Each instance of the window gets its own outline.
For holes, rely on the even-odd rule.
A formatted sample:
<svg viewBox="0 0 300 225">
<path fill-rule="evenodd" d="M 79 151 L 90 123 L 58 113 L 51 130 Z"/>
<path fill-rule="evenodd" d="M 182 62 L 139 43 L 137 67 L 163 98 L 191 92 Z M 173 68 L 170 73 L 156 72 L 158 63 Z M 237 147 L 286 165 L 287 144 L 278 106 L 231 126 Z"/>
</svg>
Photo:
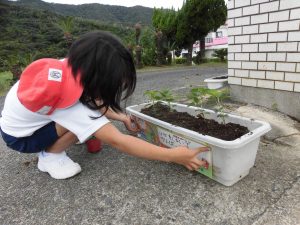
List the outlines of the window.
<svg viewBox="0 0 300 225">
<path fill-rule="evenodd" d="M 216 33 L 216 37 L 219 38 L 223 37 L 222 31 L 217 31 Z"/>
<path fill-rule="evenodd" d="M 205 37 L 205 42 L 208 43 L 212 43 L 213 42 L 213 38 L 209 37 L 207 37 L 206 39 Z"/>
</svg>

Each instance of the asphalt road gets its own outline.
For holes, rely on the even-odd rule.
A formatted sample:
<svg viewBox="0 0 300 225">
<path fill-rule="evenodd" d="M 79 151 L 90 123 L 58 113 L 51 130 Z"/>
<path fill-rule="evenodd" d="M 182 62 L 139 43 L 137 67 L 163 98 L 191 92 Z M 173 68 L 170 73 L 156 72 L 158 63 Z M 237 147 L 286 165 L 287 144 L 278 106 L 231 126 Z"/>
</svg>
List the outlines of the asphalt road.
<svg viewBox="0 0 300 225">
<path fill-rule="evenodd" d="M 86 152 L 84 145 L 75 146 L 69 149 L 69 155 L 82 166 L 83 171 L 76 177 L 66 180 L 60 181 L 52 179 L 47 174 L 39 172 L 36 167 L 36 156 L 32 154 L 19 154 L 7 148 L 1 140 L 0 145 L 0 225 L 24 224 L 37 225 L 83 224 L 150 225 L 158 224 L 165 225 L 169 224 L 184 225 L 220 225 L 281 224 L 297 225 L 299 221 L 297 217 L 299 210 L 299 154 L 295 149 L 265 141 L 261 142 L 255 165 L 251 170 L 249 175 L 232 187 L 226 187 L 195 172 L 190 172 L 181 166 L 177 165 L 139 159 L 123 154 L 108 146 L 104 146 L 103 151 L 97 154 L 90 154 Z M 144 101 L 143 92 L 148 89 L 158 89 L 165 88 L 180 90 L 187 85 L 196 85 L 202 82 L 204 78 L 226 73 L 226 68 L 196 68 L 167 72 L 150 72 L 139 74 L 136 92 L 127 104 L 136 104 Z M 124 131 L 122 125 L 115 123 L 119 128 Z M 1 108 L 3 104 L 3 98 L 1 98 Z"/>
<path fill-rule="evenodd" d="M 215 76 L 227 74 L 227 68 L 220 66 L 215 67 L 195 67 L 179 68 L 175 70 L 171 70 L 147 72 L 138 73 L 137 86 L 134 94 L 128 101 L 128 105 L 140 103 L 147 101 L 147 98 L 143 95 L 146 90 L 158 90 L 167 89 L 172 90 L 175 94 L 179 95 L 186 92 L 186 90 L 192 86 L 196 86 L 203 85 L 204 79 Z"/>
</svg>

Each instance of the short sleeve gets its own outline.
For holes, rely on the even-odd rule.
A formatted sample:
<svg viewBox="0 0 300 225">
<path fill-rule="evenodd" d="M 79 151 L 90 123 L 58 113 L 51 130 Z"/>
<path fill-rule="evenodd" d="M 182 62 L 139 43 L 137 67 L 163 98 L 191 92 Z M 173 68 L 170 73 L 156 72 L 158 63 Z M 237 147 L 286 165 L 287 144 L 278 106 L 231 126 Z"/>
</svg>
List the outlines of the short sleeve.
<svg viewBox="0 0 300 225">
<path fill-rule="evenodd" d="M 110 122 L 105 116 L 101 116 L 101 113 L 97 110 L 92 110 L 82 104 L 82 103 L 78 102 L 70 107 L 63 109 L 58 109 L 54 111 L 52 115 L 49 116 L 52 120 L 70 131 L 75 134 L 78 138 L 80 142 L 83 142 L 98 130 L 102 128 L 105 125 Z"/>
</svg>

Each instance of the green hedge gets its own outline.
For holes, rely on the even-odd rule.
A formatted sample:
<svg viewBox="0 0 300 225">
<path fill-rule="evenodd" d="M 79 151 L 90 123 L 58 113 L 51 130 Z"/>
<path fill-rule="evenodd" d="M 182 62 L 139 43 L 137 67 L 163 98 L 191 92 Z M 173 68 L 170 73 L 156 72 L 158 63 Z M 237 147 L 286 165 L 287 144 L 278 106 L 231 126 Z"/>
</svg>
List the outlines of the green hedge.
<svg viewBox="0 0 300 225">
<path fill-rule="evenodd" d="M 176 64 L 186 64 L 187 63 L 187 59 L 185 58 L 176 58 L 175 61 Z"/>
<path fill-rule="evenodd" d="M 200 63 L 199 62 L 197 58 L 195 57 L 193 57 L 193 63 L 197 64 L 198 66 L 198 64 L 213 62 L 227 62 L 227 60 L 223 61 L 221 59 L 217 58 L 205 58 L 201 59 Z"/>
</svg>

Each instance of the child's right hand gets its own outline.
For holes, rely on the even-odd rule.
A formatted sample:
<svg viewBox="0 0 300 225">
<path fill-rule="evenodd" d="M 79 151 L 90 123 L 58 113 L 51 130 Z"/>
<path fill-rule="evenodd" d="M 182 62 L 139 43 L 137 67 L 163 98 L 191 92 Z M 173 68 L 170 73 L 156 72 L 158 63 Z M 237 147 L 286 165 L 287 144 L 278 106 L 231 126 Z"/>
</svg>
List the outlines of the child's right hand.
<svg viewBox="0 0 300 225">
<path fill-rule="evenodd" d="M 208 151 L 210 149 L 207 147 L 200 147 L 193 150 L 186 147 L 185 147 L 179 146 L 181 147 L 176 147 L 171 149 L 170 152 L 170 161 L 184 166 L 188 169 L 192 171 L 193 170 L 199 170 L 200 167 L 206 167 L 207 165 L 207 161 L 203 160 L 199 160 L 197 157 L 198 154 L 202 152 Z"/>
</svg>

